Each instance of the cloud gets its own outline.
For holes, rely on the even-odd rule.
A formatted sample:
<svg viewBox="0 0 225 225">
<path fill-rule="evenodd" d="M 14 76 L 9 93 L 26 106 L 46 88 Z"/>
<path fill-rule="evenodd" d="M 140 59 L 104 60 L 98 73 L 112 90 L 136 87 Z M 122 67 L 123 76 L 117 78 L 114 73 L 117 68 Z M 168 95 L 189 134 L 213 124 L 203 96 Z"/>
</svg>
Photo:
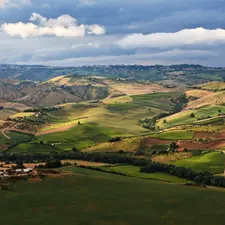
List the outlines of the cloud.
<svg viewBox="0 0 225 225">
<path fill-rule="evenodd" d="M 79 5 L 92 5 L 96 4 L 96 0 L 79 0 Z"/>
<path fill-rule="evenodd" d="M 158 53 L 138 54 L 134 55 L 102 56 L 88 57 L 70 58 L 57 60 L 53 60 L 43 61 L 37 62 L 40 64 L 59 66 L 70 66 L 93 65 L 107 65 L 116 64 L 140 64 L 144 65 L 163 64 L 171 64 L 171 62 L 182 63 L 188 62 L 192 63 L 196 63 L 196 58 L 199 58 L 198 62 L 210 58 L 217 56 L 217 55 L 209 51 L 199 50 L 186 50 L 174 49 L 176 50 L 166 51 Z M 24 64 L 21 61 L 20 64 Z"/>
<path fill-rule="evenodd" d="M 185 29 L 178 32 L 172 33 L 157 33 L 149 34 L 145 35 L 140 33 L 134 34 L 129 35 L 122 39 L 117 42 L 117 44 L 121 47 L 126 49 L 139 48 L 168 48 L 180 46 L 196 45 L 205 44 L 212 45 L 221 43 L 225 43 L 225 30 L 223 29 L 208 30 L 200 27 L 201 28 L 191 29 Z"/>
<path fill-rule="evenodd" d="M 0 0 L 0 8 L 9 7 L 19 7 L 23 5 L 31 5 L 31 0 Z"/>
<path fill-rule="evenodd" d="M 31 21 L 27 23 L 20 22 L 16 23 L 4 23 L 1 27 L 4 32 L 11 36 L 18 36 L 22 38 L 32 37 L 39 36 L 46 36 L 69 37 L 83 37 L 88 34 L 93 35 L 102 35 L 106 33 L 105 27 L 97 24 L 92 25 L 78 24 L 77 20 L 69 15 L 68 14 L 62 15 L 56 18 L 51 18 L 49 19 L 37 13 L 33 13 L 29 20 Z"/>
</svg>

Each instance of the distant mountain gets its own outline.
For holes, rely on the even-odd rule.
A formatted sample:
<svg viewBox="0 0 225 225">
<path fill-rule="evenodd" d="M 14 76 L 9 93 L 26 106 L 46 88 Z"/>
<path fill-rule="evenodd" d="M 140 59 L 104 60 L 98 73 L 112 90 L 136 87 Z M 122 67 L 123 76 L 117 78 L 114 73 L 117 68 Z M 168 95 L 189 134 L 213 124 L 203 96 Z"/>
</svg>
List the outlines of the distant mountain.
<svg viewBox="0 0 225 225">
<path fill-rule="evenodd" d="M 0 78 L 8 78 L 20 80 L 45 81 L 58 76 L 71 74 L 75 76 L 78 75 L 86 76 L 84 75 L 93 76 L 102 76 L 112 78 L 123 78 L 137 80 L 148 80 L 156 82 L 160 81 L 169 80 L 175 80 L 190 85 L 213 81 L 225 81 L 225 68 L 214 68 L 204 67 L 200 65 L 190 65 L 186 64 L 178 65 L 165 66 L 161 65 L 147 66 L 137 65 L 121 65 L 99 66 L 98 65 L 92 66 L 70 67 L 56 67 L 37 65 L 14 65 L 0 64 Z"/>
</svg>

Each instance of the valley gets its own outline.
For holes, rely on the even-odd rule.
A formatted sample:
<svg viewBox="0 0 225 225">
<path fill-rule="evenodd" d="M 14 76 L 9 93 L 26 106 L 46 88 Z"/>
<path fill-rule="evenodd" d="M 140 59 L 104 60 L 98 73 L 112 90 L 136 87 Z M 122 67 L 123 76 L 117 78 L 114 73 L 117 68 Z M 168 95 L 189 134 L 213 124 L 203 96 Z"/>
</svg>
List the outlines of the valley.
<svg viewBox="0 0 225 225">
<path fill-rule="evenodd" d="M 100 185 L 110 185 L 110 189 L 121 188 L 121 196 L 130 197 L 123 188 L 128 184 L 134 192 L 139 184 L 139 192 L 149 196 L 153 204 L 164 204 L 167 211 L 178 203 L 165 203 L 169 193 L 171 199 L 181 199 L 181 194 L 197 196 L 217 195 L 224 196 L 225 179 L 224 175 L 225 165 L 225 102 L 223 86 L 223 81 L 211 81 L 203 77 L 198 85 L 189 83 L 184 72 L 179 79 L 171 77 L 171 71 L 165 79 L 160 78 L 144 80 L 95 75 L 60 75 L 44 81 L 33 80 L 25 81 L 2 78 L 0 97 L 0 160 L 13 165 L 19 162 L 30 163 L 46 178 L 35 178 L 39 182 L 33 183 L 34 178 L 28 176 L 28 182 L 25 186 L 22 180 L 13 190 L 17 195 L 13 201 L 19 201 L 22 195 L 29 195 L 30 188 L 38 189 L 37 193 L 43 189 L 46 194 L 54 185 L 55 193 L 60 192 L 60 187 L 65 190 L 64 196 L 71 197 L 70 189 L 88 183 L 93 189 L 97 188 L 108 196 L 107 191 Z M 87 212 L 98 212 L 97 208 L 102 207 L 107 203 L 95 200 L 100 196 L 95 192 L 84 191 L 72 193 L 76 197 L 81 194 L 89 195 L 89 201 L 96 205 L 96 210 L 87 205 Z M 176 222 L 181 221 L 176 209 L 176 214 L 171 213 L 171 221 Z M 59 166 L 47 167 L 47 163 L 52 161 L 63 163 Z M 58 199 L 53 201 L 57 210 L 62 201 Z M 223 224 L 223 217 L 218 214 L 219 218 L 214 224 Z M 155 195 L 154 188 L 160 190 L 161 200 Z M 151 216 L 152 220 L 160 224 L 164 224 L 163 219 L 159 220 Z M 199 201 L 192 207 L 204 207 L 204 203 Z M 130 207 L 124 214 L 125 219 L 127 213 L 134 212 L 134 208 Z M 43 202 L 48 205 L 52 201 L 50 197 Z M 73 203 L 71 210 L 80 211 Z M 51 173 L 44 174 L 47 168 L 52 168 Z M 40 208 L 41 219 L 45 217 L 42 213 L 45 208 Z M 161 193 L 164 189 L 168 192 L 163 198 Z M 142 216 L 144 221 L 143 212 L 136 211 L 137 215 Z M 222 198 L 217 200 L 217 207 L 222 203 Z M 144 200 L 139 201 L 133 199 L 137 205 Z M 61 175 L 51 175 L 56 173 L 60 170 Z M 212 214 L 217 208 L 215 207 L 211 209 Z M 185 206 L 179 210 L 184 213 Z M 67 198 L 63 204 L 69 204 Z M 214 199 L 208 199 L 212 204 Z M 96 215 L 96 225 L 99 219 Z M 143 75 L 139 70 L 137 74 Z M 116 215 L 115 220 L 120 220 Z M 197 216 L 194 221 L 199 221 Z M 53 210 L 49 209 L 50 215 Z M 109 198 L 107 202 L 112 203 Z M 28 209 L 25 203 L 24 208 Z M 128 216 L 125 222 L 129 221 Z M 56 189 L 55 184 L 59 185 Z"/>
</svg>

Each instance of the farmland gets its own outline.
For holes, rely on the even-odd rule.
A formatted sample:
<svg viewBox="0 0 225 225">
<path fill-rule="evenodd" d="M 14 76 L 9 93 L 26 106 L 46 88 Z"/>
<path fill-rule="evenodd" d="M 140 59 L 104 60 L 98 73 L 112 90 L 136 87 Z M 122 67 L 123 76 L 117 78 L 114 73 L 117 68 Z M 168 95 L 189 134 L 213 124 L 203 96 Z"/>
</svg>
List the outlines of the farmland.
<svg viewBox="0 0 225 225">
<path fill-rule="evenodd" d="M 71 175 L 66 175 L 70 182 L 63 177 L 51 178 L 47 178 L 40 182 L 22 182 L 18 183 L 13 192 L 0 192 L 1 198 L 0 207 L 1 220 L 6 224 L 22 224 L 26 225 L 39 224 L 63 224 L 67 223 L 78 224 L 127 224 L 136 225 L 149 223 L 149 220 L 158 225 L 173 224 L 209 224 L 220 225 L 225 223 L 224 210 L 225 192 L 207 189 L 184 187 L 185 186 L 174 185 L 143 179 L 124 177 L 100 172 L 77 168 L 74 168 Z"/>
<path fill-rule="evenodd" d="M 225 82 L 221 82 L 216 81 L 208 83 L 198 86 L 202 89 L 209 90 L 215 90 L 217 91 L 225 89 Z"/>
<path fill-rule="evenodd" d="M 62 148 L 67 150 L 71 150 L 74 147 L 81 149 L 87 148 L 96 144 L 96 143 L 100 143 L 105 142 L 109 140 L 115 135 L 119 133 L 119 131 L 114 130 L 105 128 L 100 126 L 96 124 L 82 124 L 79 126 L 77 126 L 63 132 L 56 132 L 52 134 L 43 135 L 36 138 L 39 141 L 56 143 L 58 148 Z"/>
<path fill-rule="evenodd" d="M 224 154 L 220 152 L 211 152 L 198 156 L 194 156 L 190 158 L 185 159 L 176 161 L 175 164 L 175 165 L 187 167 L 191 168 L 197 171 L 208 171 L 214 173 L 221 173 L 224 171 L 225 161 L 225 154 Z"/>
<path fill-rule="evenodd" d="M 192 139 L 194 135 L 194 132 L 183 130 L 170 130 L 172 131 L 167 131 L 150 135 L 152 137 L 168 140 L 185 140 Z"/>
<path fill-rule="evenodd" d="M 162 128 L 174 127 L 175 126 L 191 124 L 196 123 L 196 124 L 201 122 L 203 120 L 207 119 L 211 119 L 212 117 L 216 117 L 225 112 L 225 107 L 221 105 L 214 105 L 216 106 L 211 106 L 200 108 L 202 109 L 194 110 L 185 110 L 181 112 L 177 113 L 165 118 L 158 121 L 157 125 L 161 127 Z"/>
<path fill-rule="evenodd" d="M 126 165 L 122 165 L 124 166 L 119 166 L 105 167 L 105 169 L 103 170 L 107 171 L 120 172 L 131 176 L 145 179 L 149 179 L 162 181 L 174 183 L 183 184 L 188 183 L 188 181 L 177 177 L 162 173 L 141 173 L 140 171 L 140 167 L 136 166 Z"/>
</svg>

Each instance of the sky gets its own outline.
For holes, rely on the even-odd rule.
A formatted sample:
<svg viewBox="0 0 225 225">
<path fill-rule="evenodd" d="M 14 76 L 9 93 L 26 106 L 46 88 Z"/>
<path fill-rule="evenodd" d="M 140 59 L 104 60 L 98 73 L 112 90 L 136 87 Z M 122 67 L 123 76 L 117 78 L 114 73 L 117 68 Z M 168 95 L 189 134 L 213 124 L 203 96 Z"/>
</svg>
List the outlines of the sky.
<svg viewBox="0 0 225 225">
<path fill-rule="evenodd" d="M 147 65 L 162 64 L 166 65 L 188 63 L 209 66 L 225 66 L 225 0 L 119 0 L 5 0 L 0 0 L 0 63 L 25 64 L 38 64 L 58 66 L 102 65 L 117 64 L 138 64 Z"/>
</svg>

